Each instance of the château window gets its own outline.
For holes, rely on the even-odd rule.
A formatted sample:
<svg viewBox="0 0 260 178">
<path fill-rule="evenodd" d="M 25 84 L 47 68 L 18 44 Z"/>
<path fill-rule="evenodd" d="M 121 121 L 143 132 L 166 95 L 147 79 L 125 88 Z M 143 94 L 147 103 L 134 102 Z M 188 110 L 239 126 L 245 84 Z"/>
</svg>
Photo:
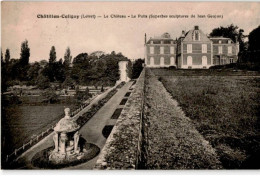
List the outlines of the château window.
<svg viewBox="0 0 260 178">
<path fill-rule="evenodd" d="M 232 54 L 232 46 L 228 46 L 228 54 Z"/>
<path fill-rule="evenodd" d="M 192 44 L 187 44 L 187 53 L 192 53 Z"/>
<path fill-rule="evenodd" d="M 207 66 L 207 58 L 208 57 L 204 56 L 202 58 L 202 66 Z"/>
<path fill-rule="evenodd" d="M 160 65 L 163 66 L 164 66 L 164 57 L 161 57 L 160 60 Z"/>
<path fill-rule="evenodd" d="M 174 57 L 171 57 L 170 60 L 170 65 L 175 65 L 175 61 Z"/>
<path fill-rule="evenodd" d="M 207 44 L 202 44 L 202 53 L 207 53 Z"/>
<path fill-rule="evenodd" d="M 218 49 L 219 54 L 222 54 L 222 46 L 219 46 Z"/>
<path fill-rule="evenodd" d="M 187 64 L 188 66 L 192 66 L 192 56 L 188 56 L 187 59 Z"/>
<path fill-rule="evenodd" d="M 174 47 L 172 45 L 170 48 L 170 54 L 174 54 Z"/>
<path fill-rule="evenodd" d="M 164 47 L 160 47 L 160 54 L 164 54 Z"/>
<path fill-rule="evenodd" d="M 154 54 L 154 47 L 150 47 L 150 54 Z"/>
<path fill-rule="evenodd" d="M 152 56 L 150 59 L 150 65 L 154 65 L 154 58 Z"/>
<path fill-rule="evenodd" d="M 150 58 L 147 58 L 147 65 L 150 65 Z"/>
</svg>

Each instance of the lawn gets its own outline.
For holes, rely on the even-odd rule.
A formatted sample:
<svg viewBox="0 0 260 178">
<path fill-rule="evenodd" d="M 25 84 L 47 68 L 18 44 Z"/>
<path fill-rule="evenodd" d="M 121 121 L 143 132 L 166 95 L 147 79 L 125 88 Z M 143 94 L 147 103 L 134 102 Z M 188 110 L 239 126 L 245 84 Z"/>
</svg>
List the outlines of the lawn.
<svg viewBox="0 0 260 178">
<path fill-rule="evenodd" d="M 179 104 L 185 113 L 193 122 L 196 128 L 210 143 L 216 150 L 224 167 L 228 169 L 247 168 L 260 168 L 260 93 L 260 76 L 258 72 L 236 71 L 226 71 L 222 72 L 217 70 L 180 70 L 152 69 L 153 72 L 163 84 L 166 89 Z"/>
<path fill-rule="evenodd" d="M 2 113 L 2 154 L 5 155 L 6 153 L 9 154 L 15 150 L 13 149 L 20 147 L 23 143 L 27 143 L 31 138 L 39 134 L 44 131 L 45 131 L 60 120 L 64 114 L 64 107 L 74 107 L 70 104 L 50 104 L 48 105 L 32 105 L 34 106 L 26 105 L 13 105 L 3 108 Z"/>
</svg>

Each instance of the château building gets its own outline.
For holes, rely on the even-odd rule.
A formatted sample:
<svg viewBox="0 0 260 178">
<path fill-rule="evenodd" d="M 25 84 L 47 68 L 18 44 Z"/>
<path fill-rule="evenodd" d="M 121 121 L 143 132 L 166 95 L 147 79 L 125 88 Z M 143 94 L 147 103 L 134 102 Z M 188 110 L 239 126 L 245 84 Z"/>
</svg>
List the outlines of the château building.
<svg viewBox="0 0 260 178">
<path fill-rule="evenodd" d="M 235 43 L 229 38 L 219 37 L 213 37 L 211 38 L 210 38 L 213 43 L 213 65 L 222 65 L 232 63 L 236 63 L 238 59 L 239 46 L 239 42 Z"/>
<path fill-rule="evenodd" d="M 168 33 L 164 33 L 162 36 L 149 39 L 146 44 L 146 51 L 145 64 L 149 67 L 157 67 L 159 66 L 164 67 L 175 66 L 176 64 L 176 51 L 177 47 L 176 40 L 171 39 L 170 34 Z"/>
<path fill-rule="evenodd" d="M 145 34 L 145 65 L 148 67 L 164 67 L 175 66 L 178 68 L 190 69 L 199 68 L 209 68 L 210 66 L 217 65 L 227 64 L 237 62 L 237 55 L 239 51 L 239 47 L 238 43 L 233 42 L 230 38 L 216 37 L 211 38 L 204 34 L 202 30 L 200 30 L 198 26 L 195 26 L 194 29 L 187 31 L 189 32 L 182 31 L 182 35 L 176 40 L 172 39 L 169 33 L 165 33 L 159 37 L 150 38 L 147 42 Z"/>
</svg>

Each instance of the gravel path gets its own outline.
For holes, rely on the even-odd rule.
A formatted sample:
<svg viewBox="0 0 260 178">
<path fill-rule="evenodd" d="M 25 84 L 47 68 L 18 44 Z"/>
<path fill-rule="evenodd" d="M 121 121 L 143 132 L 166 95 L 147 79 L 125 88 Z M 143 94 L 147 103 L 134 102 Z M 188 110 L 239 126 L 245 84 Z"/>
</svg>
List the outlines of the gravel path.
<svg viewBox="0 0 260 178">
<path fill-rule="evenodd" d="M 146 116 L 144 122 L 147 127 L 145 128 L 148 145 L 147 143 L 146 149 L 147 153 L 146 164 L 147 169 L 217 169 L 222 168 L 221 164 L 214 149 L 212 147 L 195 128 L 192 124 L 189 118 L 187 118 L 177 103 L 166 90 L 154 75 L 149 68 L 147 69 L 146 84 L 146 93 L 145 114 Z"/>
</svg>

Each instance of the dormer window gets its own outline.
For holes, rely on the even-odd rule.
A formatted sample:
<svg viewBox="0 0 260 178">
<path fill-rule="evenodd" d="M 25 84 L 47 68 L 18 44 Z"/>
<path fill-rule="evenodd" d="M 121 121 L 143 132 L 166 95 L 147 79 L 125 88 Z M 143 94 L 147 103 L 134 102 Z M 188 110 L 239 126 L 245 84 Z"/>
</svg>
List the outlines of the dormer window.
<svg viewBox="0 0 260 178">
<path fill-rule="evenodd" d="M 195 32 L 195 40 L 198 41 L 199 39 L 199 33 L 197 32 Z"/>
<path fill-rule="evenodd" d="M 193 40 L 198 41 L 200 40 L 200 34 L 198 30 L 196 30 L 195 32 L 194 30 L 193 39 Z"/>
<path fill-rule="evenodd" d="M 231 44 L 231 40 L 228 40 L 228 44 Z"/>
</svg>

